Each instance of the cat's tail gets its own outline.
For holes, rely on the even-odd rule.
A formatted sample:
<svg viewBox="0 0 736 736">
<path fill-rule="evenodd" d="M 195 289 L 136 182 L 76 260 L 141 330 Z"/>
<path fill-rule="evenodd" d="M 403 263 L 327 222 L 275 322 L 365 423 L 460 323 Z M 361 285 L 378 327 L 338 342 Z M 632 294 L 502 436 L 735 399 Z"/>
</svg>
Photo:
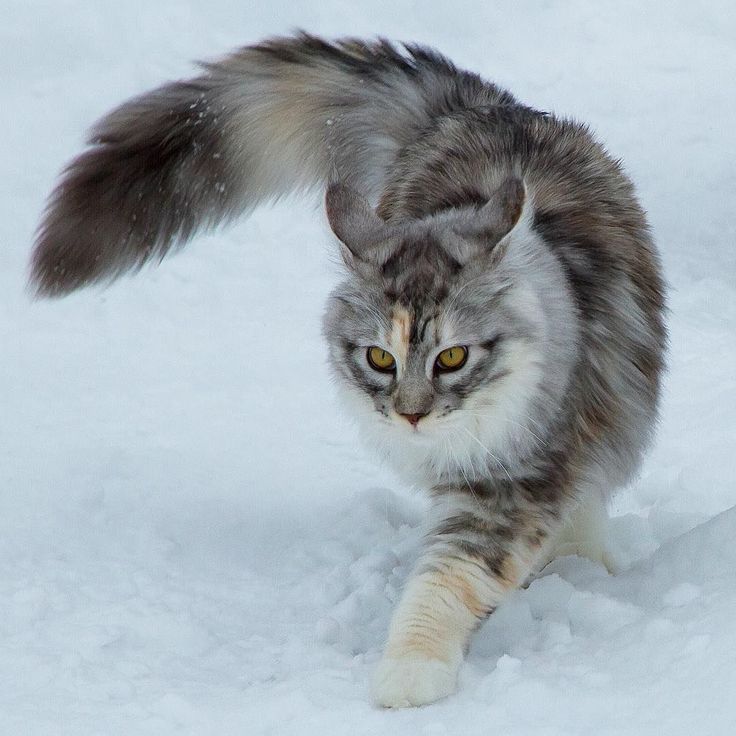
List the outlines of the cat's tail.
<svg viewBox="0 0 736 736">
<path fill-rule="evenodd" d="M 420 137 L 441 116 L 461 107 L 514 102 L 512 96 L 468 73 L 461 72 L 436 52 L 411 45 L 401 50 L 382 40 L 370 43 L 352 40 L 329 43 L 305 33 L 244 48 L 219 62 L 204 64 L 204 74 L 191 80 L 171 83 L 131 100 L 108 114 L 92 129 L 88 149 L 70 163 L 52 195 L 38 232 L 32 263 L 31 283 L 40 295 L 61 296 L 87 284 L 112 279 L 147 262 L 160 260 L 175 246 L 185 243 L 196 231 L 227 221 L 267 199 L 340 180 L 370 196 L 378 194 L 398 150 Z"/>
</svg>

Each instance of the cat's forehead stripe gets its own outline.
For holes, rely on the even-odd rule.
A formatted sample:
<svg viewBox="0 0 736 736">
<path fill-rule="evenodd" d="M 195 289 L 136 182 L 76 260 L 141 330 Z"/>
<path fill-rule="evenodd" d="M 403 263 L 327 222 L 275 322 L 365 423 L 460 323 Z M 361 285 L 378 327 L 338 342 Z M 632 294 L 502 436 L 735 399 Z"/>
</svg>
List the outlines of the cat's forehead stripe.
<svg viewBox="0 0 736 736">
<path fill-rule="evenodd" d="M 402 306 L 395 306 L 392 313 L 391 330 L 389 338 L 391 348 L 394 355 L 402 365 L 406 365 L 413 322 L 413 317 L 409 310 Z"/>
</svg>

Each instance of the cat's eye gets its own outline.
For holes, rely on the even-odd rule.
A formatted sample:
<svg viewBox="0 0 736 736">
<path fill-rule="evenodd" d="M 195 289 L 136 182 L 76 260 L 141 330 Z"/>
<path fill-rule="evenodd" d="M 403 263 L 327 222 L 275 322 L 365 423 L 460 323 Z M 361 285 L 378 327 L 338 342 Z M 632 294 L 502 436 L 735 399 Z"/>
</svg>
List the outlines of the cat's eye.
<svg viewBox="0 0 736 736">
<path fill-rule="evenodd" d="M 462 367 L 466 362 L 468 355 L 468 349 L 462 346 L 456 346 L 443 350 L 437 357 L 435 365 L 438 370 L 443 371 L 453 371 Z"/>
<path fill-rule="evenodd" d="M 395 360 L 392 354 L 382 348 L 375 346 L 370 346 L 367 351 L 367 358 L 368 362 L 373 369 L 377 371 L 390 373 L 394 371 L 396 366 Z"/>
</svg>

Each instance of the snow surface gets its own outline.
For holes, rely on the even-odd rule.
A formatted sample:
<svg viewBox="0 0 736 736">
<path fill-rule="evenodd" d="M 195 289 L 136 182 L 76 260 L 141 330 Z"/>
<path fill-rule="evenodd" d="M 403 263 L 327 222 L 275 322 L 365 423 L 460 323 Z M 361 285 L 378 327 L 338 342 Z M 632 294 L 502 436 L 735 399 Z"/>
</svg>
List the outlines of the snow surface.
<svg viewBox="0 0 736 736">
<path fill-rule="evenodd" d="M 100 0 L 0 0 L 0 64 L 3 131 L 0 153 L 0 407 L 0 735 L 271 734 L 505 734 L 734 734 L 736 727 L 736 488 L 732 473 L 736 443 L 736 173 L 733 131 L 736 126 L 736 6 L 731 2 L 414 2 L 410 0 L 291 2 Z M 458 62 L 506 85 L 531 105 L 587 120 L 632 174 L 648 209 L 672 289 L 670 370 L 659 437 L 640 479 L 614 503 L 613 535 L 630 565 L 616 578 L 582 558 L 559 559 L 497 611 L 474 639 L 456 697 L 416 711 L 386 712 L 369 706 L 366 687 L 393 607 L 420 541 L 423 501 L 365 455 L 333 397 L 318 328 L 322 302 L 336 276 L 322 214 L 314 200 L 287 201 L 214 236 L 200 237 L 178 257 L 104 291 L 87 290 L 58 303 L 32 302 L 24 289 L 28 252 L 43 203 L 62 165 L 80 148 L 84 130 L 110 106 L 161 81 L 192 73 L 191 61 L 297 27 L 333 35 L 382 35 L 434 44 Z"/>
</svg>

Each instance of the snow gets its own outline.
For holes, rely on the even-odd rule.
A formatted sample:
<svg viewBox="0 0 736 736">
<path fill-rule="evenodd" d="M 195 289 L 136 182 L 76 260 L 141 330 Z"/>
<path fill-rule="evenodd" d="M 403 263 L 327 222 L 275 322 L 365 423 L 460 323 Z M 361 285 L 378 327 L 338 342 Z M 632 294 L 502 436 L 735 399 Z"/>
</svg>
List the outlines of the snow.
<svg viewBox="0 0 736 736">
<path fill-rule="evenodd" d="M 736 443 L 736 228 L 732 130 L 736 124 L 736 11 L 732 3 L 545 2 L 539 3 L 289 2 L 95 0 L 2 1 L 0 56 L 4 128 L 0 150 L 0 346 L 0 734 L 264 734 L 543 734 L 732 734 L 736 726 L 736 495 L 731 464 Z M 658 440 L 638 481 L 615 500 L 611 532 L 625 559 L 625 570 L 613 577 L 584 558 L 560 558 L 496 612 L 474 638 L 456 696 L 420 710 L 389 712 L 372 708 L 366 695 L 390 614 L 420 544 L 424 501 L 366 455 L 334 398 L 319 332 L 321 305 L 336 275 L 322 214 L 315 199 L 285 201 L 215 235 L 203 236 L 165 264 L 105 290 L 88 290 L 56 303 L 32 302 L 25 290 L 27 257 L 43 202 L 64 162 L 80 148 L 84 130 L 110 106 L 168 78 L 188 75 L 191 61 L 298 27 L 329 35 L 380 35 L 435 44 L 457 62 L 507 86 L 531 105 L 587 120 L 635 179 L 650 215 L 670 284 L 671 365 Z"/>
</svg>

